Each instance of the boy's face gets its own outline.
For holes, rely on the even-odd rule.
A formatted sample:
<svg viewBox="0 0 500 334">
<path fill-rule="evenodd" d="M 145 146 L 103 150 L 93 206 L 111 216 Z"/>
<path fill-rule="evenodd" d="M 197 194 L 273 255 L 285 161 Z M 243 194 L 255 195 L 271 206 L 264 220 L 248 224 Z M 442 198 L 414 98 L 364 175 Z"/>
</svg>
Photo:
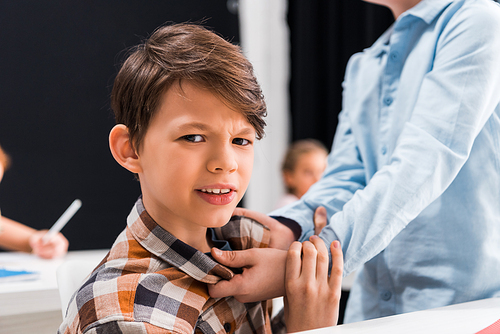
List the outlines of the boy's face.
<svg viewBox="0 0 500 334">
<path fill-rule="evenodd" d="M 176 82 L 164 95 L 158 111 L 151 121 L 138 154 L 139 175 L 145 208 L 155 221 L 181 240 L 185 233 L 194 233 L 207 227 L 219 227 L 227 223 L 234 209 L 246 190 L 251 176 L 254 155 L 253 146 L 256 134 L 254 129 L 241 113 L 232 110 L 208 90 L 189 82 L 183 81 L 182 90 Z"/>
</svg>

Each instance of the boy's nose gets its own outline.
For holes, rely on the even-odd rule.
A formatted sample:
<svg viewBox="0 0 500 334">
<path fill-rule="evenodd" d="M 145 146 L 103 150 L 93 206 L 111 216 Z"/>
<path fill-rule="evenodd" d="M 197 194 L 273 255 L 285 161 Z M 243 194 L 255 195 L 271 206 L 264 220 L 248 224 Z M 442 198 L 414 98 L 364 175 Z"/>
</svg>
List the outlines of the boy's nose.
<svg viewBox="0 0 500 334">
<path fill-rule="evenodd" d="M 231 173 L 237 170 L 237 163 L 235 159 L 234 155 L 232 151 L 228 149 L 220 149 L 214 151 L 207 164 L 207 168 L 209 171 L 214 173 L 227 172 Z"/>
</svg>

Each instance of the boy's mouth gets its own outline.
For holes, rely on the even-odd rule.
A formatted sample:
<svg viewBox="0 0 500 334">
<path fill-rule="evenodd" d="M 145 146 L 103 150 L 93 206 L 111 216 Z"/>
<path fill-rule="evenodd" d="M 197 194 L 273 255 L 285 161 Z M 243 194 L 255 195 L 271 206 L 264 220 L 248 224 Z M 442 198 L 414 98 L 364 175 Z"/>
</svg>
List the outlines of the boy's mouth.
<svg viewBox="0 0 500 334">
<path fill-rule="evenodd" d="M 230 189 L 200 189 L 201 192 L 212 194 L 226 194 L 230 192 L 232 190 Z"/>
<path fill-rule="evenodd" d="M 195 192 L 204 200 L 210 204 L 215 205 L 224 205 L 228 204 L 232 202 L 236 196 L 236 190 L 231 187 L 222 187 L 218 188 L 210 187 L 199 189 Z"/>
</svg>

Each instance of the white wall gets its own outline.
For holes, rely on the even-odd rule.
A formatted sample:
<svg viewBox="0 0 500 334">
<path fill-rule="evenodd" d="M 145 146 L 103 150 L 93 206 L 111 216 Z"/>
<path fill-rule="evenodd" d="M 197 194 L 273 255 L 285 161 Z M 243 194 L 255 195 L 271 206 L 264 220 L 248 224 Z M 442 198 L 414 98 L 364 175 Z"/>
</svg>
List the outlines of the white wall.
<svg viewBox="0 0 500 334">
<path fill-rule="evenodd" d="M 289 34 L 286 20 L 287 0 L 239 0 L 240 34 L 241 45 L 246 56 L 253 64 L 256 76 L 263 90 L 268 110 L 267 125 L 265 129 L 266 137 L 255 145 L 255 161 L 252 179 L 245 197 L 245 207 L 254 210 L 266 213 L 272 210 L 275 204 L 284 192 L 280 169 L 281 162 L 288 144 L 290 126 L 288 100 L 289 62 Z"/>
</svg>

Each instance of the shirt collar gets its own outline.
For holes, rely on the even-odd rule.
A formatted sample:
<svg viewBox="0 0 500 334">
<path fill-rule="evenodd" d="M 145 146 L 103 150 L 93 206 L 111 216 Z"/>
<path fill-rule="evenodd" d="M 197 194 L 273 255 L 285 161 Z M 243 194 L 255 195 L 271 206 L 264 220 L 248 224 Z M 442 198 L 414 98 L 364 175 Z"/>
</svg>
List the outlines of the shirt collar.
<svg viewBox="0 0 500 334">
<path fill-rule="evenodd" d="M 135 204 L 127 219 L 127 225 L 129 230 L 139 244 L 153 254 L 192 277 L 196 280 L 205 283 L 214 284 L 223 279 L 229 280 L 234 276 L 233 272 L 228 268 L 216 262 L 208 256 L 178 239 L 160 226 L 155 222 L 145 209 L 142 200 L 141 196 Z"/>
<path fill-rule="evenodd" d="M 379 57 L 388 52 L 390 39 L 393 31 L 401 29 L 411 24 L 418 18 L 425 22 L 426 24 L 430 24 L 448 5 L 455 0 L 423 0 L 416 5 L 399 16 L 396 22 L 391 25 L 377 40 L 371 47 L 365 50 L 365 52 L 369 52 L 376 57 Z"/>
<path fill-rule="evenodd" d="M 405 12 L 401 14 L 397 21 L 404 21 L 407 17 L 411 16 L 419 18 L 428 24 L 430 24 L 448 5 L 455 0 L 423 0 L 410 9 Z M 396 26 L 398 23 L 396 21 Z"/>
</svg>

